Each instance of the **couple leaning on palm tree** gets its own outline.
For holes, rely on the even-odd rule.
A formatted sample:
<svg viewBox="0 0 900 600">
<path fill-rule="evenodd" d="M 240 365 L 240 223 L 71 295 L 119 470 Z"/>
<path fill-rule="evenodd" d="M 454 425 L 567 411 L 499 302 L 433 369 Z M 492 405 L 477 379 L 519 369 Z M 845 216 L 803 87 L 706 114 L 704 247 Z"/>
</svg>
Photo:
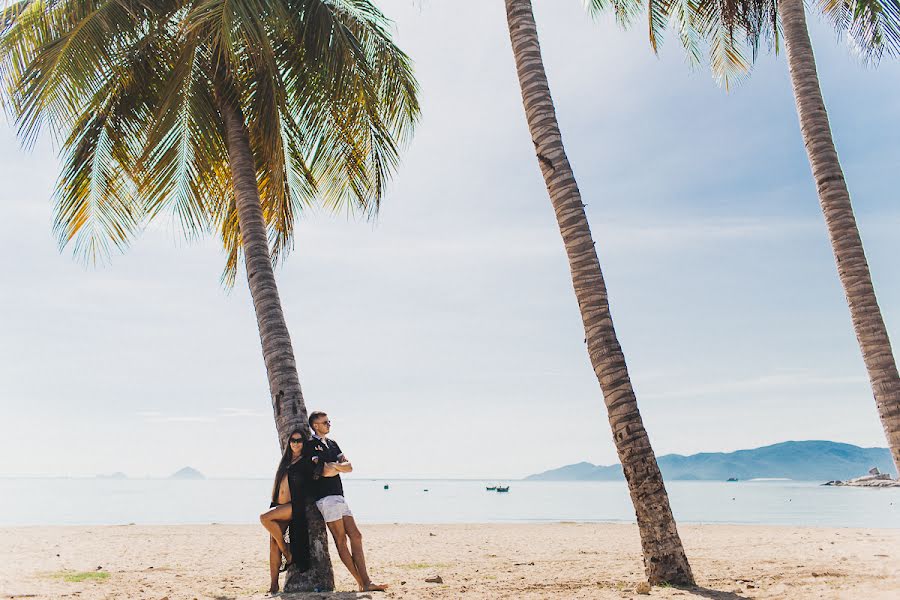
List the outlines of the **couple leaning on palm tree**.
<svg viewBox="0 0 900 600">
<path fill-rule="evenodd" d="M 242 260 L 256 316 L 279 440 L 287 445 L 276 491 L 286 476 L 292 502 L 340 473 L 340 461 L 312 461 L 315 437 L 299 449 L 286 442 L 305 427 L 306 406 L 273 266 L 291 250 L 300 209 L 316 205 L 374 215 L 419 116 L 418 87 L 409 57 L 392 41 L 389 22 L 370 0 L 273 0 L 261 3 L 209 1 L 65 0 L 48 3 L 22 0 L 9 4 L 0 21 L 0 101 L 16 120 L 21 139 L 32 143 L 45 126 L 61 139 L 62 168 L 56 193 L 55 225 L 61 243 L 91 261 L 126 246 L 156 217 L 170 213 L 190 237 L 215 230 L 227 254 L 224 282 L 234 284 Z M 526 120 L 566 252 L 590 360 L 602 392 L 614 440 L 635 509 L 648 581 L 690 584 L 693 580 L 613 322 L 605 281 L 580 192 L 563 144 L 544 67 L 531 0 L 503 0 Z M 828 123 L 801 0 L 700 0 L 690 3 L 653 1 L 646 3 L 653 48 L 671 20 L 694 59 L 708 39 L 714 71 L 723 76 L 750 68 L 740 50 L 756 51 L 767 36 L 777 49 L 783 33 L 802 133 L 857 338 L 895 463 L 900 467 L 900 381 Z M 900 54 L 900 13 L 897 0 L 838 0 L 818 3 L 865 53 Z M 312 539 L 308 569 L 285 585 L 296 591 L 334 588 L 324 529 L 317 517 L 301 524 L 290 508 L 276 506 L 274 523 L 291 524 L 292 545 Z M 328 523 L 342 559 L 363 587 L 368 585 L 358 531 L 350 516 Z M 589 0 L 595 12 L 613 10 L 622 22 L 640 13 L 644 5 L 637 1 Z M 278 528 L 272 530 L 275 550 L 292 559 Z"/>
<path fill-rule="evenodd" d="M 362 543 L 362 535 L 345 499 L 340 474 L 352 472 L 353 467 L 336 442 L 329 438 L 331 423 L 326 413 L 317 411 L 309 416 L 310 437 L 299 428 L 291 433 L 276 473 L 269 510 L 260 515 L 260 521 L 270 534 L 270 593 L 279 592 L 279 573 L 294 565 L 301 573 L 309 570 L 311 563 L 309 527 L 306 515 L 306 502 L 313 501 L 331 533 L 341 559 L 358 584 L 360 591 L 385 591 L 387 586 L 373 583 L 368 575 Z"/>
</svg>

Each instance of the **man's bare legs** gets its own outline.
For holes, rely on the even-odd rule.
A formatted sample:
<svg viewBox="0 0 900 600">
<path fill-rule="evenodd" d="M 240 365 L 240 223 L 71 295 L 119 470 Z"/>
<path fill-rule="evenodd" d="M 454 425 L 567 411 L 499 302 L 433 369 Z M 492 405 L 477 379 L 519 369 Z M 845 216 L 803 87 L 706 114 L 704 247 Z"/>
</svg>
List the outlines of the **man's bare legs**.
<svg viewBox="0 0 900 600">
<path fill-rule="evenodd" d="M 342 520 L 330 522 L 327 525 L 333 536 L 340 558 L 359 586 L 360 591 L 383 591 L 387 589 L 386 585 L 373 584 L 368 576 L 362 544 L 362 536 L 352 516 L 344 516 Z"/>
<path fill-rule="evenodd" d="M 361 589 L 362 589 L 363 583 L 355 566 L 353 559 L 347 540 L 347 536 L 342 519 L 337 521 L 327 522 L 326 524 L 333 537 L 340 558 Z"/>
<path fill-rule="evenodd" d="M 363 584 L 361 591 L 383 591 L 387 589 L 388 585 L 373 584 L 367 572 L 365 559 L 362 542 L 362 535 L 352 516 L 343 516 L 343 523 L 344 528 L 350 541 L 350 547 L 353 561 L 359 575 L 362 580 Z"/>
</svg>

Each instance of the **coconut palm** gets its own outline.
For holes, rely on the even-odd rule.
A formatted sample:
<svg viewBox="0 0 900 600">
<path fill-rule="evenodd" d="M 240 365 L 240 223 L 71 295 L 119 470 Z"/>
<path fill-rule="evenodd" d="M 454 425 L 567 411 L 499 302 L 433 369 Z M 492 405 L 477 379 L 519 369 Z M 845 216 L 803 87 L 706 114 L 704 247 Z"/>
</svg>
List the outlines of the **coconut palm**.
<svg viewBox="0 0 900 600">
<path fill-rule="evenodd" d="M 635 510 L 641 538 L 646 574 L 651 583 L 693 584 L 693 576 L 678 533 L 663 480 L 639 411 L 623 353 L 614 330 L 605 284 L 579 190 L 565 152 L 544 68 L 530 0 L 505 0 L 509 31 L 527 120 L 538 160 L 562 236 L 569 262 L 575 293 L 584 325 L 589 356 L 604 397 L 614 440 Z"/>
<path fill-rule="evenodd" d="M 293 428 L 306 429 L 306 409 L 272 266 L 291 249 L 296 217 L 310 205 L 375 214 L 386 181 L 397 164 L 399 147 L 407 139 L 418 113 L 417 90 L 409 59 L 392 43 L 384 16 L 367 0 L 23 0 L 6 8 L 0 28 L 0 70 L 5 108 L 15 117 L 21 139 L 30 144 L 44 127 L 58 140 L 63 164 L 55 195 L 55 228 L 62 246 L 72 245 L 77 255 L 89 261 L 103 260 L 114 249 L 123 250 L 146 223 L 159 216 L 174 218 L 188 238 L 214 232 L 221 238 L 227 256 L 224 281 L 233 283 L 242 256 L 258 324 L 278 435 L 282 446 Z M 286 590 L 333 589 L 333 580 L 324 525 L 315 509 L 309 510 L 313 555 L 313 569 L 289 577 Z"/>
<path fill-rule="evenodd" d="M 763 40 L 777 51 L 783 36 L 800 127 L 841 282 L 878 410 L 896 469 L 900 473 L 900 378 L 886 327 L 878 303 L 847 186 L 835 147 L 818 77 L 813 51 L 808 31 L 803 0 L 700 0 L 688 3 L 671 0 L 648 0 L 650 42 L 654 50 L 658 49 L 663 30 L 670 21 L 675 23 L 682 43 L 695 61 L 700 59 L 700 41 L 708 42 L 712 70 L 718 80 L 727 86 L 731 78 L 747 72 Z M 867 60 L 876 63 L 886 53 L 892 56 L 900 56 L 900 0 L 817 0 L 818 8 Z M 607 8 L 607 0 L 590 0 L 592 10 L 599 12 Z"/>
</svg>

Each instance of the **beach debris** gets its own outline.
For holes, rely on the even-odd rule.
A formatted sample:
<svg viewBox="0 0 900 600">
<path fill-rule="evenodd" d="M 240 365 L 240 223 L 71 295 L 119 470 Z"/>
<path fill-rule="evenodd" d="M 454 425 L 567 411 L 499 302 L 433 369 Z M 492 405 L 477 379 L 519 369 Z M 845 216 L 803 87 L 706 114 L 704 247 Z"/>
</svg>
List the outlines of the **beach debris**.
<svg viewBox="0 0 900 600">
<path fill-rule="evenodd" d="M 429 536 L 432 537 L 436 537 L 436 534 L 435 534 L 431 532 L 429 532 Z"/>
<path fill-rule="evenodd" d="M 645 581 L 641 581 L 643 582 L 638 583 L 635 589 L 635 593 L 643 595 L 650 595 L 651 587 L 649 583 Z"/>
<path fill-rule="evenodd" d="M 426 578 L 424 581 L 428 583 L 433 583 L 442 584 L 443 580 L 441 576 L 439 575 L 434 575 L 436 576 Z"/>
<path fill-rule="evenodd" d="M 402 581 L 401 580 L 400 585 L 404 585 L 408 582 L 404 581 Z"/>
<path fill-rule="evenodd" d="M 531 562 L 526 562 L 518 563 L 514 563 L 515 566 L 534 566 L 535 563 L 533 561 Z"/>
</svg>

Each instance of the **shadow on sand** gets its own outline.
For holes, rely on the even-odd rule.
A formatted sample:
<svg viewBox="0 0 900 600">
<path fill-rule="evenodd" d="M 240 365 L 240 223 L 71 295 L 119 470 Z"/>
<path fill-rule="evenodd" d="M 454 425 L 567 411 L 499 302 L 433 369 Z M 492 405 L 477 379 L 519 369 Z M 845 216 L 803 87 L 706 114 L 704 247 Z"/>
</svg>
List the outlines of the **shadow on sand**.
<svg viewBox="0 0 900 600">
<path fill-rule="evenodd" d="M 711 589 L 698 586 L 692 587 L 679 587 L 679 589 L 689 593 L 694 596 L 702 598 L 707 598 L 713 600 L 749 600 L 749 596 L 744 596 L 734 592 L 724 591 Z"/>
<path fill-rule="evenodd" d="M 316 600 L 320 599 L 337 600 L 374 600 L 374 594 L 371 592 L 281 592 L 274 595 L 266 595 L 267 598 L 290 600 Z M 379 593 L 377 597 L 383 598 L 385 594 Z"/>
</svg>

